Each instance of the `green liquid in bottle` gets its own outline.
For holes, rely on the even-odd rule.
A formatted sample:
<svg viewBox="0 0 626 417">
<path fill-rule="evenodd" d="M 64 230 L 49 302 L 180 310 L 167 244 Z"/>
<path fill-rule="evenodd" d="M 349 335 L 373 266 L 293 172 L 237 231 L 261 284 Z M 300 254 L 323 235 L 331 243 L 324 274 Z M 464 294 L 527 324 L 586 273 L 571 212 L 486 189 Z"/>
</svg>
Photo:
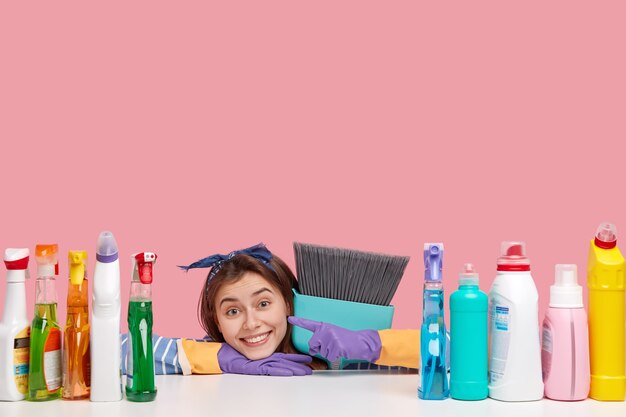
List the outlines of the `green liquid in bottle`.
<svg viewBox="0 0 626 417">
<path fill-rule="evenodd" d="M 61 332 L 56 317 L 56 303 L 49 304 L 36 304 L 35 313 L 31 328 L 29 376 L 29 392 L 28 401 L 44 401 L 56 399 L 61 397 L 62 368 L 61 345 Z"/>
<path fill-rule="evenodd" d="M 153 322 L 152 307 L 152 301 L 129 301 L 128 320 L 129 335 L 127 377 L 126 391 L 127 399 L 131 401 L 142 402 L 153 401 L 156 396 L 156 390 L 154 378 L 154 364 L 152 338 L 152 326 Z"/>
</svg>

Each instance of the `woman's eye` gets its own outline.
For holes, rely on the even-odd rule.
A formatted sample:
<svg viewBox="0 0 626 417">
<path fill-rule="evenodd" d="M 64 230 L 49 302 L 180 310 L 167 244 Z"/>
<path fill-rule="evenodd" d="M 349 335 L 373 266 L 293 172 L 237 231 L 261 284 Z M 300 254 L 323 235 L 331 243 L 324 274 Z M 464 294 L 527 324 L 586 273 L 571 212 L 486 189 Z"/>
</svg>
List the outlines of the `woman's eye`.
<svg viewBox="0 0 626 417">
<path fill-rule="evenodd" d="M 229 316 L 233 316 L 237 314 L 238 312 L 238 310 L 233 308 L 234 309 L 230 309 L 226 311 L 226 315 Z"/>
<path fill-rule="evenodd" d="M 264 308 L 268 307 L 270 304 L 270 302 L 268 301 L 262 301 L 259 303 L 259 307 Z"/>
</svg>

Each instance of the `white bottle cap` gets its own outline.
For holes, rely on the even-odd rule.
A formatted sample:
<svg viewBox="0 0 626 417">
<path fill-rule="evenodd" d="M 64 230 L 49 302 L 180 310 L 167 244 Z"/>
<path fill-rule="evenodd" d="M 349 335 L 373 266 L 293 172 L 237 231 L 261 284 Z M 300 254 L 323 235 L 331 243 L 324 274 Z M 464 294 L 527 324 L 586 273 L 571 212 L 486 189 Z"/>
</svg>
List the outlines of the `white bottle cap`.
<svg viewBox="0 0 626 417">
<path fill-rule="evenodd" d="M 464 266 L 464 270 L 459 275 L 459 285 L 479 285 L 479 276 L 474 267 L 472 263 L 465 263 Z"/>
<path fill-rule="evenodd" d="M 577 276 L 577 265 L 573 264 L 557 264 L 555 267 L 555 284 L 550 287 L 550 302 L 548 306 L 558 308 L 583 308 L 583 295 L 582 286 L 578 285 Z"/>
</svg>

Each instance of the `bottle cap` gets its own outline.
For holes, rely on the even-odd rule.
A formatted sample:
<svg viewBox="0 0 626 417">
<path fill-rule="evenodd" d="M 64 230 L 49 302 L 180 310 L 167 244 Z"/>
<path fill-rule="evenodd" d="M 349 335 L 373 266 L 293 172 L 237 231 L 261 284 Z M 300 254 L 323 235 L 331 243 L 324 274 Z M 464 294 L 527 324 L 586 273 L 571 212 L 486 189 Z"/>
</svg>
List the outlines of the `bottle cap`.
<svg viewBox="0 0 626 417">
<path fill-rule="evenodd" d="M 156 261 L 157 257 L 156 253 L 148 252 L 144 252 L 133 255 L 132 258 L 134 263 L 133 274 L 133 281 L 139 281 L 143 284 L 151 284 L 153 280 L 153 266 Z"/>
<path fill-rule="evenodd" d="M 38 277 L 53 277 L 58 275 L 58 261 L 57 257 L 58 251 L 58 244 L 38 244 L 35 251 L 37 266 L 37 273 Z"/>
<path fill-rule="evenodd" d="M 611 249 L 616 247 L 617 241 L 617 231 L 616 226 L 607 222 L 603 222 L 605 223 L 600 224 L 597 230 L 594 242 L 597 247 L 604 249 Z"/>
<path fill-rule="evenodd" d="M 518 241 L 504 241 L 501 245 L 501 254 L 497 261 L 497 271 L 530 271 L 530 260 L 526 257 L 525 244 L 526 243 Z"/>
<path fill-rule="evenodd" d="M 573 264 L 557 264 L 555 267 L 555 284 L 550 287 L 550 302 L 548 306 L 558 308 L 583 308 L 583 291 L 577 280 L 577 265 Z"/>
<path fill-rule="evenodd" d="M 72 285 L 81 285 L 85 277 L 86 264 L 87 260 L 87 251 L 69 251 L 68 255 L 68 259 L 70 272 L 70 280 Z"/>
<path fill-rule="evenodd" d="M 118 260 L 118 248 L 114 235 L 109 231 L 105 231 L 100 233 L 97 244 L 96 258 L 98 262 L 105 263 L 110 263 Z"/>
<path fill-rule="evenodd" d="M 464 266 L 464 270 L 459 275 L 459 285 L 479 285 L 479 274 L 475 270 L 473 264 L 467 262 Z"/>
<path fill-rule="evenodd" d="M 425 282 L 442 282 L 443 252 L 444 248 L 443 243 L 426 243 L 424 246 L 424 252 L 425 274 L 424 276 Z"/>
<path fill-rule="evenodd" d="M 29 278 L 28 264 L 29 260 L 29 248 L 8 248 L 5 250 L 4 261 L 5 265 L 8 271 L 21 270 L 25 270 L 24 277 L 19 274 L 7 274 L 7 282 L 24 282 L 25 278 Z"/>
</svg>

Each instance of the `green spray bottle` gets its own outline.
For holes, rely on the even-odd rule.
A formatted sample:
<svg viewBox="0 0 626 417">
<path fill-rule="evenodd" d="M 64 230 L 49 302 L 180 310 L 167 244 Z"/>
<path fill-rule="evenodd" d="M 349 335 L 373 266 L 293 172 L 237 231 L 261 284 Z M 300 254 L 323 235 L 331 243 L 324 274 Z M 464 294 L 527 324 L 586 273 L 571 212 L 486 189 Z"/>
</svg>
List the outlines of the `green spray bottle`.
<svg viewBox="0 0 626 417">
<path fill-rule="evenodd" d="M 35 313 L 31 328 L 29 375 L 29 392 L 28 401 L 45 401 L 60 398 L 62 381 L 61 330 L 57 320 L 56 276 L 58 275 L 58 244 L 36 245 L 37 272 Z"/>
<path fill-rule="evenodd" d="M 451 347 L 450 370 L 450 393 L 452 398 L 460 400 L 481 400 L 487 398 L 488 394 L 488 296 L 479 289 L 479 277 L 470 263 L 464 265 L 464 271 L 460 274 L 458 290 L 451 294 L 450 303 L 451 326 L 450 331 Z"/>
<path fill-rule="evenodd" d="M 133 268 L 128 315 L 128 324 L 129 336 L 128 341 L 126 393 L 128 400 L 138 402 L 154 401 L 156 395 L 155 376 L 152 337 L 152 327 L 153 321 L 151 287 L 153 276 L 153 266 L 157 258 L 156 254 L 149 252 L 142 252 L 132 256 Z"/>
</svg>

